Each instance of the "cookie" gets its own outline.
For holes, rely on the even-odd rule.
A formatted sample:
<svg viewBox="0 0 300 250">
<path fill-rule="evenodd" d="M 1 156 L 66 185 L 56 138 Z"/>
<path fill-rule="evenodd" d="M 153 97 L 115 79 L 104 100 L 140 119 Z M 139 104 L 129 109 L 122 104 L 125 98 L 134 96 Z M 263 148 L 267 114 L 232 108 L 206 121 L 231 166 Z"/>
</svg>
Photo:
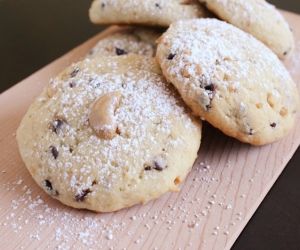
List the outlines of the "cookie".
<svg viewBox="0 0 300 250">
<path fill-rule="evenodd" d="M 161 34 L 161 33 L 153 29 L 132 27 L 122 27 L 112 34 L 99 41 L 89 53 L 87 57 L 92 58 L 102 56 L 118 56 L 130 54 L 135 54 L 147 56 L 151 57 L 155 56 L 156 50 L 156 41 Z"/>
<path fill-rule="evenodd" d="M 197 0 L 149 0 L 145 1 L 127 0 L 94 0 L 89 11 L 90 20 L 94 23 L 99 24 L 135 24 L 152 25 L 165 27 L 169 26 L 173 22 L 180 19 L 188 19 L 206 16 L 207 12 Z"/>
<path fill-rule="evenodd" d="M 88 59 L 71 66 L 53 80 L 28 110 L 17 132 L 17 139 L 21 155 L 28 169 L 35 180 L 46 192 L 63 203 L 76 208 L 82 208 L 100 212 L 110 212 L 154 199 L 169 191 L 178 191 L 178 186 L 184 179 L 190 170 L 196 158 L 201 138 L 201 124 L 195 120 L 172 87 L 166 83 L 154 58 L 148 58 L 136 55 L 97 58 L 92 60 Z"/>
<path fill-rule="evenodd" d="M 251 34 L 266 45 L 282 59 L 292 52 L 294 45 L 294 38 L 291 30 L 287 22 L 276 8 L 272 5 L 263 0 L 200 0 L 200 2 L 204 3 L 210 11 L 217 15 L 220 18 Z"/>
<path fill-rule="evenodd" d="M 228 135 L 250 144 L 261 145 L 273 142 L 282 138 L 291 130 L 295 122 L 297 108 L 299 104 L 299 97 L 296 85 L 276 55 L 262 43 L 249 34 L 227 23 L 213 19 L 197 19 L 174 22 L 160 40 L 157 49 L 157 58 L 167 79 L 174 84 L 185 101 L 195 113 Z"/>
</svg>

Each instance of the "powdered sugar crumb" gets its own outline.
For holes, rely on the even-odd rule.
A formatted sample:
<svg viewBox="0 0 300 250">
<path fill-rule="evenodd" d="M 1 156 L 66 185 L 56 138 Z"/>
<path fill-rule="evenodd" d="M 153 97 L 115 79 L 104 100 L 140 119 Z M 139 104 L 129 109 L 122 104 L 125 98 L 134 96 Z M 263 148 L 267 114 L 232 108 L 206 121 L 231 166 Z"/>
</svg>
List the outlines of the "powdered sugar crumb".
<svg viewBox="0 0 300 250">
<path fill-rule="evenodd" d="M 72 249 L 75 243 L 78 249 L 99 249 L 99 241 L 104 246 L 113 249 L 120 243 L 118 239 L 126 235 L 131 238 L 134 245 L 143 244 L 148 237 L 138 231 L 126 231 L 129 226 L 145 228 L 150 233 L 164 224 L 167 231 L 173 231 L 179 223 L 191 234 L 194 232 L 202 229 L 202 218 L 210 213 L 210 207 L 204 212 L 199 209 L 199 205 L 195 206 L 195 204 L 199 204 L 203 201 L 197 198 L 179 200 L 176 204 L 169 204 L 162 210 L 150 210 L 146 209 L 140 212 L 135 212 L 135 209 L 128 210 L 128 215 L 119 217 L 117 212 L 112 218 L 111 215 L 94 214 L 89 212 L 76 211 L 61 205 L 48 205 L 50 201 L 45 201 L 43 197 L 34 192 L 22 181 L 22 185 L 17 184 L 21 178 L 17 178 L 16 181 L 2 185 L 9 191 L 17 191 L 17 194 L 11 202 L 11 206 L 14 212 L 10 212 L 1 226 L 15 233 L 23 233 L 30 242 L 40 242 L 44 238 L 46 232 L 49 243 L 47 247 L 59 249 Z M 210 173 L 202 171 L 208 167 L 213 168 L 212 164 L 202 163 L 201 168 L 195 168 L 195 175 L 200 169 L 204 176 Z M 210 195 L 212 201 L 218 198 L 214 195 Z M 200 185 L 204 180 L 198 180 Z M 182 197 L 186 197 L 185 193 Z"/>
</svg>

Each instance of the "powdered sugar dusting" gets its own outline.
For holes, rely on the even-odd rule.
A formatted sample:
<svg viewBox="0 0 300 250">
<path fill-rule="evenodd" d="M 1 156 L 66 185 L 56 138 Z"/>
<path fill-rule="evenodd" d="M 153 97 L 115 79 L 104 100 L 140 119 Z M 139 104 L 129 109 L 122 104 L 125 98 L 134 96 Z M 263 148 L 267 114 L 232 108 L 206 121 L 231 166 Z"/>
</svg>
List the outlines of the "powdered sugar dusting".
<svg viewBox="0 0 300 250">
<path fill-rule="evenodd" d="M 220 21 L 213 19 L 197 19 L 186 21 L 180 21 L 172 25 L 168 32 L 164 34 L 163 42 L 159 43 L 162 49 L 164 44 L 168 51 L 176 55 L 176 60 L 163 60 L 164 66 L 169 65 L 168 71 L 170 75 L 178 76 L 180 81 L 189 82 L 197 81 L 197 77 L 201 76 L 203 81 L 210 81 L 210 79 L 217 76 L 214 75 L 216 71 L 222 71 L 222 78 L 227 74 L 231 74 L 227 77 L 231 77 L 234 73 L 236 87 L 239 87 L 239 82 L 248 76 L 252 68 L 249 61 L 252 57 L 253 64 L 259 64 L 255 70 L 257 74 L 263 74 L 267 68 L 271 67 L 276 77 L 280 77 L 283 80 L 289 80 L 289 76 L 277 58 L 267 48 L 247 34 L 240 31 L 232 26 Z M 232 67 L 232 63 L 236 62 L 234 70 Z M 197 64 L 201 67 L 197 69 Z M 183 72 L 185 68 L 188 72 Z M 161 57 L 162 53 L 157 55 Z M 226 84 L 226 80 L 222 83 Z M 263 84 L 259 80 L 258 83 Z M 198 86 L 194 82 L 195 87 Z M 268 87 L 267 83 L 264 87 Z M 187 77 L 183 76 L 186 73 Z"/>
<path fill-rule="evenodd" d="M 166 76 L 177 88 L 185 100 L 195 112 L 206 119 L 227 134 L 233 128 L 246 136 L 237 136 L 237 138 L 246 142 L 251 142 L 254 137 L 259 135 L 263 143 L 270 142 L 283 137 L 286 133 L 286 127 L 291 128 L 294 122 L 298 99 L 296 87 L 289 74 L 283 65 L 272 51 L 253 37 L 229 24 L 215 19 L 196 19 L 192 20 L 180 21 L 172 24 L 159 43 L 157 56 Z M 267 102 L 267 96 L 272 96 L 274 100 L 274 105 Z M 277 124 L 275 129 L 269 124 Z M 283 110 L 289 110 L 288 114 Z M 210 117 L 210 113 L 216 115 Z M 261 107 L 256 108 L 256 104 Z M 234 133 L 229 135 L 235 136 Z"/>
<path fill-rule="evenodd" d="M 252 35 L 265 44 L 275 53 L 281 58 L 285 58 L 287 54 L 289 54 L 294 45 L 292 32 L 289 27 L 289 25 L 279 11 L 272 5 L 266 1 L 248 0 L 247 1 L 241 0 L 199 0 L 206 3 L 207 7 L 223 20 L 228 22 Z"/>
<path fill-rule="evenodd" d="M 249 1 L 237 0 L 239 1 L 225 0 L 208 0 L 208 6 L 220 6 L 220 11 L 217 12 L 223 14 L 226 21 L 229 17 L 231 23 L 244 29 L 247 27 L 250 29 L 254 27 L 250 25 L 255 25 L 260 22 L 264 22 L 266 18 L 262 15 L 267 15 L 268 19 L 270 17 L 270 13 L 272 13 L 272 19 L 277 23 L 283 25 L 288 29 L 288 25 L 280 13 L 276 9 L 276 7 L 272 5 L 265 1 L 247 0 Z M 199 0 L 203 2 L 206 0 Z"/>
<path fill-rule="evenodd" d="M 28 115 L 31 120 L 21 125 L 21 129 L 26 130 L 26 126 L 36 126 L 35 132 L 30 135 L 24 143 L 28 143 L 26 148 L 20 148 L 25 160 L 30 167 L 29 162 L 36 161 L 35 165 L 44 166 L 37 169 L 31 169 L 37 173 L 33 175 L 37 182 L 54 197 L 58 198 L 67 196 L 68 204 L 78 207 L 94 209 L 103 211 L 122 208 L 122 203 L 114 202 L 122 197 L 122 193 L 126 197 L 138 187 L 143 181 L 159 180 L 162 176 L 161 170 L 167 165 L 170 158 L 176 151 L 186 147 L 191 142 L 186 140 L 188 133 L 199 131 L 199 127 L 193 123 L 190 115 L 183 106 L 173 90 L 169 88 L 163 78 L 158 74 L 143 68 L 139 70 L 128 65 L 125 72 L 119 73 L 120 65 L 132 63 L 125 58 L 116 57 L 111 59 L 95 61 L 88 59 L 83 62 L 84 66 L 73 65 L 70 70 L 70 77 L 60 77 L 53 80 L 50 87 L 55 90 L 55 94 L 49 98 L 44 94 L 34 105 Z M 114 111 L 114 116 L 118 129 L 118 135 L 110 140 L 101 139 L 94 132 L 89 123 L 89 113 L 94 102 L 103 94 L 119 91 L 122 95 L 119 107 Z M 138 63 L 147 65 L 153 63 L 152 59 L 145 62 L 140 57 L 133 57 Z M 171 164 L 165 171 L 176 171 L 180 176 L 182 169 L 173 169 Z M 141 198 L 126 202 L 127 206 L 140 202 Z M 93 203 L 93 198 L 100 195 L 104 201 Z M 145 170 L 145 166 L 152 166 L 157 170 Z M 183 166 L 186 175 L 190 166 Z M 170 185 L 174 185 L 173 179 L 170 175 Z M 83 201 L 88 197 L 92 199 L 87 203 Z M 97 69 L 104 73 L 97 74 Z M 198 148 L 191 149 L 196 153 Z M 166 192 L 157 188 L 158 192 Z M 177 133 L 178 128 L 183 133 Z"/>
<path fill-rule="evenodd" d="M 199 161 L 194 169 L 193 173 L 190 177 L 191 183 L 190 189 L 183 191 L 176 203 L 164 199 L 163 203 L 167 202 L 164 209 L 160 209 L 160 201 L 156 201 L 154 207 L 151 203 L 147 206 L 135 207 L 127 211 L 111 214 L 96 214 L 86 211 L 76 211 L 51 200 L 43 194 L 41 196 L 31 189 L 26 181 L 18 177 L 15 181 L 0 185 L 2 189 L 9 193 L 13 193 L 14 198 L 11 202 L 12 211 L 7 210 L 6 217 L 0 227 L 10 233 L 18 235 L 22 234 L 25 241 L 18 247 L 23 248 L 42 245 L 52 249 L 87 249 L 130 249 L 130 242 L 134 245 L 142 246 L 147 243 L 150 235 L 159 229 L 165 232 L 171 232 L 178 229 L 178 225 L 191 237 L 203 230 L 203 221 L 216 208 L 221 209 L 225 212 L 232 206 L 224 196 L 218 196 L 214 193 L 209 193 L 207 202 L 193 195 L 188 198 L 187 193 L 193 190 L 206 190 L 207 186 L 219 185 L 220 179 L 211 177 L 216 167 L 204 162 Z M 221 228 L 215 223 L 216 230 L 225 230 L 230 234 L 230 230 L 235 226 L 230 224 L 225 228 Z M 235 217 L 241 220 L 245 217 L 239 212 Z M 157 243 L 153 242 L 153 248 L 159 247 L 161 243 Z M 24 184 L 18 184 L 19 180 L 23 180 Z M 147 231 L 138 229 L 144 227 Z M 45 242 L 45 235 L 47 235 L 47 242 Z M 130 225 L 131 230 L 127 231 Z M 174 194 L 175 198 L 179 194 Z M 170 242 L 171 245 L 175 243 Z"/>
</svg>

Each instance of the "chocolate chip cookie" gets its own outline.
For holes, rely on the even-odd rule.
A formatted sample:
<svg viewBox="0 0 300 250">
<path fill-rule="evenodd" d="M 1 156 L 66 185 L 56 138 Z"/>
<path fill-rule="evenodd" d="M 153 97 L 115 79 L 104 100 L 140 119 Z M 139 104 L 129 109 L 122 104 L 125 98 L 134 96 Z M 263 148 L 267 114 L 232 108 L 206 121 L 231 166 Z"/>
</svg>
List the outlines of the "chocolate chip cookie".
<svg viewBox="0 0 300 250">
<path fill-rule="evenodd" d="M 190 170 L 197 156 L 201 138 L 201 123 L 196 121 L 179 97 L 173 87 L 166 82 L 155 59 L 134 55 L 119 56 L 88 59 L 72 65 L 55 78 L 30 107 L 17 131 L 17 139 L 21 155 L 28 169 L 35 180 L 49 195 L 72 207 L 88 209 L 101 212 L 110 212 L 154 199 L 169 191 L 176 191 Z"/>
<path fill-rule="evenodd" d="M 127 0 L 94 0 L 89 11 L 90 18 L 93 23 L 100 24 L 138 24 L 158 26 L 166 27 L 176 20 L 203 17 L 207 15 L 207 10 L 196 0 L 149 0 L 145 1 Z"/>
<path fill-rule="evenodd" d="M 210 11 L 217 15 L 218 17 L 251 34 L 266 45 L 282 59 L 291 53 L 294 48 L 294 38 L 291 30 L 287 22 L 275 7 L 264 0 L 200 0 L 200 2 L 204 3 Z"/>
<path fill-rule="evenodd" d="M 114 32 L 114 33 L 102 39 L 92 48 L 87 57 L 90 58 L 105 56 L 113 56 L 115 55 L 120 56 L 130 54 L 135 54 L 153 57 L 156 52 L 156 41 L 161 34 L 160 32 L 154 29 L 137 27 L 122 27 Z"/>
<path fill-rule="evenodd" d="M 286 69 L 276 55 L 268 48 L 254 37 L 227 23 L 214 19 L 195 19 L 193 20 L 184 20 L 173 23 L 160 40 L 157 49 L 157 58 L 167 79 L 174 84 L 187 104 L 191 107 L 194 112 L 225 133 L 242 141 L 256 145 L 261 145 L 273 142 L 282 138 L 291 130 L 295 122 L 297 108 L 299 107 L 299 96 L 297 88 Z"/>
</svg>

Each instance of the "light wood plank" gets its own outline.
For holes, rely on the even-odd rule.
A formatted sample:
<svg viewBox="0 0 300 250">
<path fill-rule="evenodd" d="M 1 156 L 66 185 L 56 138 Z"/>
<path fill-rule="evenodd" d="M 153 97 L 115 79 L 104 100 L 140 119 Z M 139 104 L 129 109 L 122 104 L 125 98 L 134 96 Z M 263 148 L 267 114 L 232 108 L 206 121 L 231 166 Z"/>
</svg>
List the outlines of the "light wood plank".
<svg viewBox="0 0 300 250">
<path fill-rule="evenodd" d="M 78 60 L 100 39 L 113 30 L 109 30 L 95 37 L 11 88 L 0 96 L 0 147 L 1 151 L 0 162 L 0 239 L 2 249 L 20 249 L 24 248 L 37 249 L 53 248 L 94 249 L 124 249 L 229 249 L 276 180 L 299 145 L 300 141 L 299 119 L 293 132 L 285 139 L 277 143 L 262 147 L 252 147 L 226 137 L 211 127 L 206 126 L 204 132 L 204 140 L 193 170 L 181 188 L 181 193 L 169 193 L 157 200 L 143 206 L 137 206 L 114 213 L 104 214 L 96 214 L 86 211 L 78 211 L 64 206 L 49 197 L 35 184 L 25 168 L 19 156 L 15 140 L 15 131 L 22 117 L 33 100 L 41 91 L 50 78 L 54 76 L 70 63 Z M 286 17 L 294 29 L 297 40 L 297 48 L 294 55 L 285 63 L 298 84 L 300 80 L 300 16 L 284 12 Z"/>
</svg>

